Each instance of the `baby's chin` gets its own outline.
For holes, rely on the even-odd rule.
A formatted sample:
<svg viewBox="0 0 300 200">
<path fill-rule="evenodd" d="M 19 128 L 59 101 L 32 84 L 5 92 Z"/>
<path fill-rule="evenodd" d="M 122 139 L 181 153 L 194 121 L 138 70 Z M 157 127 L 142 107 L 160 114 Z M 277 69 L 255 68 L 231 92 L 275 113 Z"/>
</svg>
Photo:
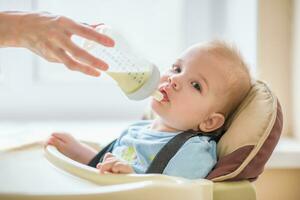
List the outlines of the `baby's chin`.
<svg viewBox="0 0 300 200">
<path fill-rule="evenodd" d="M 173 120 L 168 119 L 170 118 L 169 114 L 170 114 L 169 110 L 165 108 L 165 107 L 160 104 L 162 103 L 155 101 L 157 100 L 152 99 L 151 103 L 150 106 L 151 104 L 151 109 L 153 113 L 159 117 L 162 121 L 166 122 L 169 126 L 174 127 L 172 123 L 169 122 Z M 175 124 L 176 126 L 176 123 Z"/>
<path fill-rule="evenodd" d="M 153 97 L 150 102 L 150 106 L 152 111 L 157 115 L 162 118 L 170 118 L 168 117 L 172 112 L 172 108 L 168 102 L 160 102 L 156 100 Z"/>
<path fill-rule="evenodd" d="M 159 105 L 159 102 L 153 98 L 152 98 L 150 102 L 150 106 L 152 111 L 156 113 L 158 113 L 156 112 L 160 109 L 158 109 Z"/>
<path fill-rule="evenodd" d="M 158 114 L 158 113 L 162 112 L 162 106 L 163 106 L 161 102 L 158 101 L 153 98 L 152 98 L 150 102 L 151 109 L 156 113 Z"/>
</svg>

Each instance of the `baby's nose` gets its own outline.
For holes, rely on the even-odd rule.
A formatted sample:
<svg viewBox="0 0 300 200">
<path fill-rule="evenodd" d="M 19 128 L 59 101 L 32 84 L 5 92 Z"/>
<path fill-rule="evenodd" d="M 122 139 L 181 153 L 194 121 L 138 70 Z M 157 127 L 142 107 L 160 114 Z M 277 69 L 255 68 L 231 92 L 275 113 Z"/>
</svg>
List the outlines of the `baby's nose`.
<svg viewBox="0 0 300 200">
<path fill-rule="evenodd" d="M 172 77 L 168 77 L 169 86 L 175 89 L 176 90 L 180 89 L 179 88 L 179 84 L 177 80 L 173 75 Z"/>
</svg>

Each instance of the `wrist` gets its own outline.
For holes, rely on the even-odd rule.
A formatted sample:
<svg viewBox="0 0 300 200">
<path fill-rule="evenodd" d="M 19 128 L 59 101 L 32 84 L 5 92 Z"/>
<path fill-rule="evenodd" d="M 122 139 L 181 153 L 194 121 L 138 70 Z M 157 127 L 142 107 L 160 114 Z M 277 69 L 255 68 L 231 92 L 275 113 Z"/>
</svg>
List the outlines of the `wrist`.
<svg viewBox="0 0 300 200">
<path fill-rule="evenodd" d="M 0 46 L 9 47 L 16 47 L 21 46 L 21 34 L 20 27 L 22 23 L 23 18 L 26 13 L 14 11 L 10 11 L 8 12 L 0 12 L 0 35 L 3 37 L 0 37 Z"/>
</svg>

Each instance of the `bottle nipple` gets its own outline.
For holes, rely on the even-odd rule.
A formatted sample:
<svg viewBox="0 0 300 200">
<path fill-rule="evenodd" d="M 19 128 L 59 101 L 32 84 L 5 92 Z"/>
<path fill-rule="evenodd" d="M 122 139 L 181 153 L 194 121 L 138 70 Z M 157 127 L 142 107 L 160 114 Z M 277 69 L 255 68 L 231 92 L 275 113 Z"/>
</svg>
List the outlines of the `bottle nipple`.
<svg viewBox="0 0 300 200">
<path fill-rule="evenodd" d="M 151 95 L 155 100 L 159 101 L 162 101 L 164 97 L 162 93 L 159 91 L 158 90 L 154 91 L 155 92 Z"/>
</svg>

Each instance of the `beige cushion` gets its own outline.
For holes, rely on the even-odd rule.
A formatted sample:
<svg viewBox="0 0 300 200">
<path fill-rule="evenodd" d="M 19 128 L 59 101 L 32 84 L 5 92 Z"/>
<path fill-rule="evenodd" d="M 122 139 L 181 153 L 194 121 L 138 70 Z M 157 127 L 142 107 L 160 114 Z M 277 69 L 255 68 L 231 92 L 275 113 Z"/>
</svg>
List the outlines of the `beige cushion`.
<svg viewBox="0 0 300 200">
<path fill-rule="evenodd" d="M 226 121 L 226 130 L 227 130 L 218 143 L 217 147 L 218 151 L 218 162 L 214 169 L 206 178 L 210 179 L 214 181 L 237 180 L 255 180 L 263 170 L 265 164 L 269 158 L 279 139 L 282 129 L 282 114 L 280 105 L 276 97 L 264 82 L 260 81 L 256 81 L 246 97 L 231 117 Z"/>
</svg>

